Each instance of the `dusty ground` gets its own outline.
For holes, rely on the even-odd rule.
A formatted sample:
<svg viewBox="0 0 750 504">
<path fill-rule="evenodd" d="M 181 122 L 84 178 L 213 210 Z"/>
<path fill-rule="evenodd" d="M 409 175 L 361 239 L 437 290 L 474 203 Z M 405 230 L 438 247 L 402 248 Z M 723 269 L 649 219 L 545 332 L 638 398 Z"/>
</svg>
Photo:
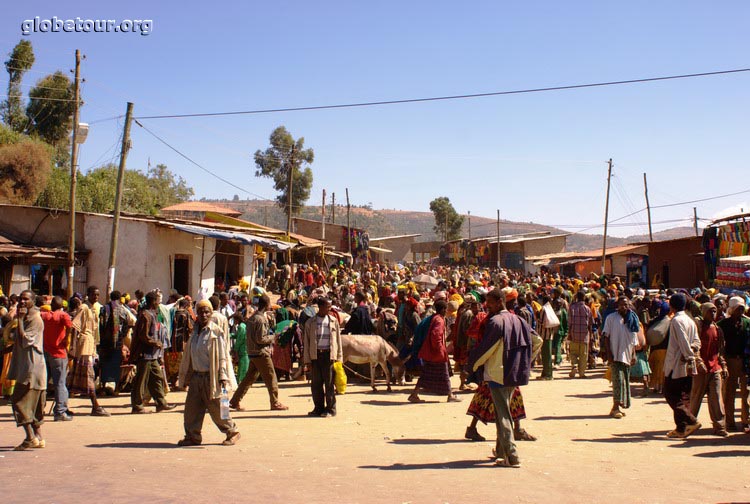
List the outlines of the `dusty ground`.
<svg viewBox="0 0 750 504">
<path fill-rule="evenodd" d="M 72 399 L 73 412 L 79 413 L 73 422 L 46 423 L 47 449 L 22 452 L 8 451 L 22 439 L 21 431 L 13 425 L 9 405 L 0 409 L 0 479 L 4 483 L 3 502 L 136 502 L 232 502 L 411 503 L 504 502 L 715 502 L 750 501 L 750 436 L 734 433 L 727 439 L 713 438 L 705 404 L 700 417 L 705 427 L 691 439 L 677 442 L 663 436 L 672 426 L 671 411 L 661 397 L 636 398 L 625 419 L 617 420 L 606 417 L 611 403 L 607 382 L 600 378 L 569 380 L 565 364 L 553 382 L 534 381 L 524 389 L 528 418 L 523 425 L 540 440 L 518 443 L 523 466 L 519 469 L 493 467 L 490 455 L 495 426 L 479 426 L 489 442 L 474 443 L 463 440 L 469 394 L 463 394 L 463 402 L 447 404 L 443 398 L 424 396 L 428 403 L 415 405 L 406 402 L 407 387 L 396 387 L 394 393 L 371 393 L 367 385 L 350 385 L 346 395 L 339 397 L 337 418 L 307 418 L 306 414 L 312 407 L 308 385 L 298 382 L 281 382 L 281 399 L 291 407 L 288 412 L 269 412 L 265 387 L 253 386 L 242 404 L 249 410 L 234 415 L 243 436 L 237 447 L 219 446 L 222 436 L 207 417 L 204 427 L 204 446 L 193 448 L 175 448 L 182 435 L 182 407 L 167 413 L 131 416 L 127 396 L 102 401 L 113 414 L 112 418 L 94 418 L 87 415 L 90 407 L 84 399 Z M 185 393 L 171 393 L 170 400 L 182 405 Z"/>
</svg>

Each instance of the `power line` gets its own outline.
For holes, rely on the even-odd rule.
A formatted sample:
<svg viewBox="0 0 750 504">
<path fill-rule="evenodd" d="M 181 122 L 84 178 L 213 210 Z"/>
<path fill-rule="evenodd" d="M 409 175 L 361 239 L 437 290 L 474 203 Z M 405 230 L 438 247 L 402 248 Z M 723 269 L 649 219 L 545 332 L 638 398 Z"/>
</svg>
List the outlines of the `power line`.
<svg viewBox="0 0 750 504">
<path fill-rule="evenodd" d="M 206 168 L 176 148 L 171 145 L 155 133 L 143 125 L 137 120 L 133 121 L 160 142 L 192 164 L 221 181 L 245 193 L 270 202 L 277 203 L 275 201 L 252 192 L 226 179 Z M 293 205 L 294 208 L 300 208 L 300 205 Z"/>
<path fill-rule="evenodd" d="M 135 119 L 159 119 L 240 115 L 316 110 L 350 108 L 425 102 L 480 98 L 485 97 L 567 90 L 651 82 L 711 76 L 737 73 L 750 71 L 749 68 L 727 70 L 646 78 L 559 86 L 503 91 L 419 98 L 392 100 L 326 105 L 235 111 L 163 115 L 141 116 Z"/>
</svg>

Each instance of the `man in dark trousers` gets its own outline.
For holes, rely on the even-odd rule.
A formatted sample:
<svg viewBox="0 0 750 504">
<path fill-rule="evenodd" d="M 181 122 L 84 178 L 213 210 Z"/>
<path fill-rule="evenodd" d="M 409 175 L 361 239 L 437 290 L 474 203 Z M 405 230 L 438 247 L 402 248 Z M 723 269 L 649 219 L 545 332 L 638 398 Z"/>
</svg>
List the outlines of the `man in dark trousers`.
<svg viewBox="0 0 750 504">
<path fill-rule="evenodd" d="M 257 379 L 259 374 L 262 376 L 268 390 L 271 410 L 285 410 L 289 409 L 277 399 L 279 391 L 277 377 L 271 356 L 271 352 L 274 336 L 270 331 L 268 318 L 266 314 L 271 304 L 269 296 L 265 294 L 259 298 L 256 312 L 249 319 L 247 323 L 247 351 L 250 362 L 247 373 L 230 400 L 230 407 L 238 411 L 242 411 L 240 403 L 249 388 Z"/>
<path fill-rule="evenodd" d="M 148 386 L 149 392 L 156 404 L 156 411 L 159 412 L 173 409 L 175 405 L 168 404 L 164 393 L 164 375 L 161 368 L 161 358 L 164 339 L 160 333 L 166 329 L 157 321 L 158 298 L 156 292 L 148 292 L 146 296 L 146 305 L 139 315 L 134 329 L 133 342 L 131 349 L 131 357 L 136 363 L 136 373 L 131 394 L 132 413 L 136 414 L 145 413 L 143 395 L 145 387 Z"/>
<path fill-rule="evenodd" d="M 307 414 L 310 416 L 328 417 L 336 415 L 336 401 L 333 376 L 333 362 L 343 362 L 340 325 L 337 318 L 330 313 L 331 300 L 321 297 L 317 299 L 318 309 L 318 314 L 305 322 L 303 333 L 304 363 L 311 366 L 312 375 L 311 388 L 314 404 L 314 409 Z"/>
</svg>

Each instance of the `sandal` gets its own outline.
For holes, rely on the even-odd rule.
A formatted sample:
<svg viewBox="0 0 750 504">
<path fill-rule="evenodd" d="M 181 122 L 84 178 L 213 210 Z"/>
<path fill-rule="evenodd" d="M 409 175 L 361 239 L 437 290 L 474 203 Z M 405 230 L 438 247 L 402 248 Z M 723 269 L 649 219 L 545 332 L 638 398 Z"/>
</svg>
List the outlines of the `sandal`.
<svg viewBox="0 0 750 504">
<path fill-rule="evenodd" d="M 38 443 L 35 447 L 34 445 L 33 448 L 40 449 L 42 449 L 46 447 L 46 440 L 44 439 L 40 439 L 36 438 L 38 439 Z"/>
<path fill-rule="evenodd" d="M 24 451 L 33 448 L 39 448 L 40 441 L 35 437 L 30 440 L 26 439 L 19 445 L 14 448 L 14 451 Z"/>
<path fill-rule="evenodd" d="M 665 435 L 669 438 L 681 439 L 685 438 L 685 434 L 676 430 L 672 430 Z"/>
<path fill-rule="evenodd" d="M 409 402 L 414 403 L 423 403 L 426 401 L 416 396 L 414 396 L 410 395 L 408 399 Z"/>
<path fill-rule="evenodd" d="M 452 396 L 448 396 L 447 401 L 448 402 L 461 402 L 461 399 L 455 395 L 450 395 Z"/>
<path fill-rule="evenodd" d="M 538 439 L 532 435 L 531 435 L 524 429 L 522 428 L 518 430 L 514 430 L 514 440 L 532 441 L 536 441 Z"/>
</svg>

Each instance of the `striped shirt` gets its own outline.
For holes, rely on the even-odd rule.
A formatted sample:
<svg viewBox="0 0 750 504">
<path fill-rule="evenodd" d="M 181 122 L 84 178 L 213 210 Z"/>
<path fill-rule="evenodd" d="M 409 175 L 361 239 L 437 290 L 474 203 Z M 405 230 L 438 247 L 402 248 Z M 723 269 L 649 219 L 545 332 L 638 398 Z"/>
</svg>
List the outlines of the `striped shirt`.
<svg viewBox="0 0 750 504">
<path fill-rule="evenodd" d="M 316 317 L 316 328 L 317 348 L 320 352 L 320 350 L 330 350 L 330 337 L 331 333 L 330 326 L 330 321 L 328 316 L 323 317 Z"/>
<path fill-rule="evenodd" d="M 569 311 L 569 335 L 571 342 L 584 343 L 589 342 L 589 337 L 593 324 L 593 318 L 591 310 L 582 300 L 571 305 Z"/>
</svg>

